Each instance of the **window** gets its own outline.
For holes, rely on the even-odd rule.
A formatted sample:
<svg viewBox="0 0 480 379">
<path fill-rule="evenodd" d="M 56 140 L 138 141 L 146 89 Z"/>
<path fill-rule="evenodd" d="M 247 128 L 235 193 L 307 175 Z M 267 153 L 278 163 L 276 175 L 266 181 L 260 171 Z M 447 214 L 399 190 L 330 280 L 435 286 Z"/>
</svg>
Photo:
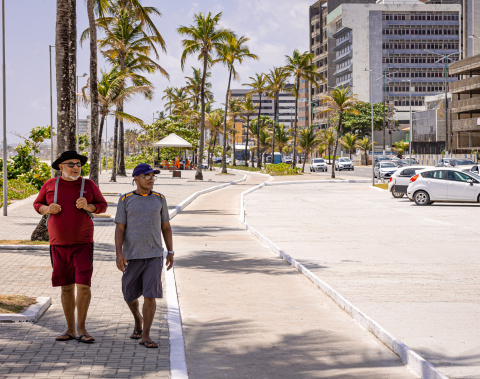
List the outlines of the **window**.
<svg viewBox="0 0 480 379">
<path fill-rule="evenodd" d="M 410 177 L 414 175 L 415 174 L 415 170 L 417 170 L 414 168 L 410 168 L 403 170 L 400 174 L 400 176 L 405 177 Z"/>
<path fill-rule="evenodd" d="M 443 170 L 437 170 L 433 171 L 429 171 L 424 173 L 422 173 L 422 176 L 425 178 L 438 179 L 445 179 L 445 171 Z"/>
<path fill-rule="evenodd" d="M 470 179 L 474 180 L 468 175 L 460 172 L 454 171 L 447 171 L 448 175 L 448 180 L 460 182 L 466 182 Z"/>
</svg>

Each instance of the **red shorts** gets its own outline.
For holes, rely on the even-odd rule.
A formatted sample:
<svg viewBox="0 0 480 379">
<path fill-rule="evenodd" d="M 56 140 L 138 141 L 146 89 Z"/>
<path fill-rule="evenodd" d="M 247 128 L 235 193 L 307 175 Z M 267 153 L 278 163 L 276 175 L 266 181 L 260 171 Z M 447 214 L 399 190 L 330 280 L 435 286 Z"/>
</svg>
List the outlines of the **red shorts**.
<svg viewBox="0 0 480 379">
<path fill-rule="evenodd" d="M 93 271 L 93 243 L 81 243 L 83 244 L 65 245 L 51 245 L 50 250 L 51 260 L 53 269 L 52 278 L 52 284 L 54 287 L 59 286 L 65 286 L 76 283 L 91 286 L 91 279 Z"/>
</svg>

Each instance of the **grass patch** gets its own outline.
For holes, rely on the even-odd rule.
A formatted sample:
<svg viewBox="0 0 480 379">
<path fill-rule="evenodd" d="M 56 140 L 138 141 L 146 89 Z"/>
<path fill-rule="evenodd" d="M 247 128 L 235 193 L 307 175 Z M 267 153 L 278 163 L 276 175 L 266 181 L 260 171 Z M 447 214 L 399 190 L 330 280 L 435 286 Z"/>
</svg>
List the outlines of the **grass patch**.
<svg viewBox="0 0 480 379">
<path fill-rule="evenodd" d="M 373 186 L 386 190 L 388 190 L 388 183 L 378 183 Z"/>
<path fill-rule="evenodd" d="M 226 165 L 227 169 L 234 169 L 246 171 L 249 171 L 260 172 L 264 170 L 261 168 L 246 166 L 237 165 L 237 166 L 230 165 Z M 220 168 L 223 166 L 220 164 L 214 164 L 211 166 Z"/>
<path fill-rule="evenodd" d="M 0 245 L 48 245 L 50 244 L 49 241 L 39 241 L 21 240 L 0 240 Z"/>
<path fill-rule="evenodd" d="M 35 186 L 21 178 L 13 179 L 7 180 L 7 191 L 8 189 L 7 198 L 7 204 L 11 204 L 11 200 L 19 200 L 24 199 L 34 194 L 38 193 L 38 189 Z M 3 180 L 0 179 L 0 191 L 3 192 Z M 0 207 L 4 206 L 3 205 L 3 197 L 0 197 Z"/>
<path fill-rule="evenodd" d="M 11 313 L 9 314 L 16 313 L 20 313 L 26 308 L 31 305 L 36 303 L 36 299 L 31 297 L 16 295 L 0 295 L 0 313 L 6 314 Z"/>
</svg>

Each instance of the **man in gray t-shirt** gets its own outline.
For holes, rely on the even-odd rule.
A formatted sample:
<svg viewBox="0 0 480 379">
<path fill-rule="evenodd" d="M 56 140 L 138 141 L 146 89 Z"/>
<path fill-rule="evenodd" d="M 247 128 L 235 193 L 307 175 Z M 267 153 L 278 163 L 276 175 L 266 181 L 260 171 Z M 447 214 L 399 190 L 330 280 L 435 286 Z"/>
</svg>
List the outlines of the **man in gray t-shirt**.
<svg viewBox="0 0 480 379">
<path fill-rule="evenodd" d="M 152 191 L 156 176 L 160 171 L 154 170 L 147 164 L 140 164 L 134 170 L 132 175 L 137 186 L 136 190 L 121 196 L 119 200 L 115 221 L 116 225 L 115 236 L 116 253 L 117 257 L 116 262 L 118 268 L 123 272 L 122 283 L 122 289 L 124 297 L 134 317 L 135 323 L 134 330 L 130 338 L 135 339 L 141 339 L 140 344 L 148 348 L 158 348 L 158 344 L 152 341 L 149 334 L 156 308 L 156 303 L 155 299 L 163 297 L 161 278 L 164 249 L 162 245 L 162 234 L 168 251 L 166 258 L 167 270 L 172 269 L 174 258 L 172 234 L 166 200 L 162 194 Z M 138 297 L 144 296 L 143 315 L 140 313 Z"/>
</svg>

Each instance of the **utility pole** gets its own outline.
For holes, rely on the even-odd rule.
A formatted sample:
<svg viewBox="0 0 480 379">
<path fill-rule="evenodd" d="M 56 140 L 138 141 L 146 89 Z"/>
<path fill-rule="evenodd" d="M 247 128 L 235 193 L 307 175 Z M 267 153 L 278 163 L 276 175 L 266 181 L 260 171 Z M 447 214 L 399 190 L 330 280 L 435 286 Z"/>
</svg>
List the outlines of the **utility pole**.
<svg viewBox="0 0 480 379">
<path fill-rule="evenodd" d="M 383 155 L 385 155 L 386 147 L 386 127 L 385 108 L 385 72 L 383 69 Z"/>
<path fill-rule="evenodd" d="M 450 131 L 449 133 L 448 112 L 448 102 L 447 73 L 447 56 L 446 49 L 445 47 L 444 64 L 444 72 L 445 82 L 444 86 L 445 92 L 445 110 L 446 130 L 446 148 L 449 152 L 451 156 L 452 153 L 451 148 L 452 144 L 451 143 L 451 139 L 449 142 L 449 137 Z"/>
</svg>

